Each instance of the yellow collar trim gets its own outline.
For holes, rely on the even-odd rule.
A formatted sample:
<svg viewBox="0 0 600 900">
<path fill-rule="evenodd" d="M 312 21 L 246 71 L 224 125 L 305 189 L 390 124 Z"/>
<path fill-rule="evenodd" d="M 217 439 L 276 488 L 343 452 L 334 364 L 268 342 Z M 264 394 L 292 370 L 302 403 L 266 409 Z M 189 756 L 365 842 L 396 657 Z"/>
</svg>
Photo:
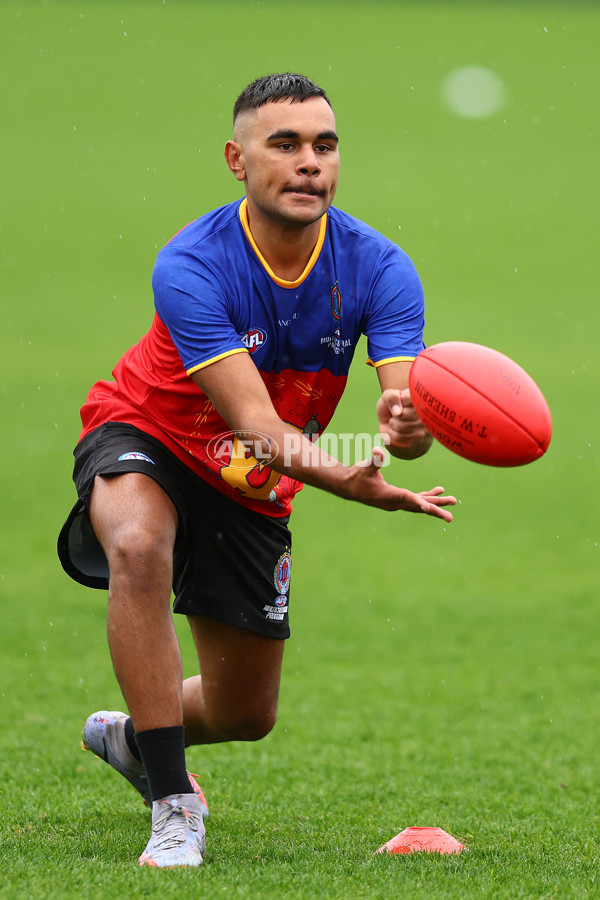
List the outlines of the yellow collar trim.
<svg viewBox="0 0 600 900">
<path fill-rule="evenodd" d="M 258 247 L 250 231 L 247 208 L 247 198 L 244 198 L 239 208 L 239 212 L 240 220 L 246 235 L 253 249 L 262 265 L 272 280 L 280 286 L 287 288 L 294 288 L 300 285 L 308 276 L 312 270 L 321 251 L 325 238 L 327 222 L 327 213 L 324 213 L 320 221 L 320 227 L 317 241 L 310 258 L 304 270 L 299 277 L 299 278 L 293 281 L 287 281 L 277 276 L 265 259 Z"/>
</svg>

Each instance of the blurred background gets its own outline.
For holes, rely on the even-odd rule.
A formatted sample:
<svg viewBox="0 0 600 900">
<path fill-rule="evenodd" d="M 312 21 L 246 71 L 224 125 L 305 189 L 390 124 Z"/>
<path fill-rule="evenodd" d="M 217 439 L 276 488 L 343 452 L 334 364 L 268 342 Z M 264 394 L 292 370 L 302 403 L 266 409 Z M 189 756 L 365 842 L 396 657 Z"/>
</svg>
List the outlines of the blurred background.
<svg viewBox="0 0 600 900">
<path fill-rule="evenodd" d="M 436 444 L 425 459 L 387 469 L 386 478 L 418 491 L 440 483 L 461 499 L 452 525 L 354 507 L 307 488 L 298 498 L 294 521 L 293 629 L 281 710 L 286 729 L 301 728 L 306 740 L 355 740 L 361 716 L 377 716 L 381 747 L 393 744 L 394 722 L 386 723 L 392 696 L 395 716 L 414 714 L 416 756 L 420 736 L 435 735 L 443 722 L 477 770 L 486 752 L 451 730 L 463 702 L 477 709 L 482 736 L 504 728 L 502 747 L 533 741 L 557 784 L 584 772 L 586 791 L 598 781 L 587 765 L 599 717 L 590 692 L 597 683 L 598 455 L 598 212 L 599 8 L 594 2 L 342 2 L 127 0 L 93 3 L 74 0 L 4 0 L 0 7 L 0 103 L 2 178 L 0 265 L 1 328 L 0 587 L 3 684 L 0 711 L 24 717 L 32 747 L 67 695 L 73 747 L 88 711 L 120 702 L 104 643 L 104 596 L 71 583 L 55 559 L 55 537 L 75 497 L 71 481 L 71 452 L 79 432 L 79 408 L 93 380 L 108 377 L 120 354 L 149 327 L 153 313 L 150 277 L 156 252 L 184 223 L 241 195 L 222 158 L 235 97 L 254 77 L 274 71 L 300 71 L 323 85 L 335 105 L 343 171 L 335 204 L 381 231 L 408 251 L 423 278 L 427 305 L 426 341 L 465 340 L 491 345 L 519 362 L 537 381 L 553 410 L 554 436 L 546 457 L 522 469 L 500 470 L 469 464 Z M 347 392 L 329 431 L 373 431 L 377 379 L 358 349 Z M 392 750 L 381 762 L 390 778 L 395 771 Z M 569 740 L 581 728 L 579 749 Z"/>
</svg>

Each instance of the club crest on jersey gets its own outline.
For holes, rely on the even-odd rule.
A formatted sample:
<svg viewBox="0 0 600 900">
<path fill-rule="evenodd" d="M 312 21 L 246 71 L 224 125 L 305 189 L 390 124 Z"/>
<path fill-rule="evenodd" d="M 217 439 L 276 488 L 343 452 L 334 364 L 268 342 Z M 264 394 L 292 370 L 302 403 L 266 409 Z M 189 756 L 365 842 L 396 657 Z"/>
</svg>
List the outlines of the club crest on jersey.
<svg viewBox="0 0 600 900">
<path fill-rule="evenodd" d="M 342 296 L 338 286 L 338 282 L 336 281 L 331 290 L 330 296 L 331 310 L 333 316 L 337 321 L 341 320 L 342 300 Z"/>
<path fill-rule="evenodd" d="M 282 595 L 287 594 L 290 585 L 291 567 L 291 554 L 287 551 L 282 554 L 278 561 L 274 571 L 274 584 L 279 594 Z"/>
<path fill-rule="evenodd" d="M 267 334 L 263 329 L 257 328 L 252 328 L 239 336 L 247 350 L 252 354 L 261 348 L 267 342 Z"/>
<path fill-rule="evenodd" d="M 121 454 L 118 458 L 118 461 L 131 460 L 149 462 L 147 463 L 155 464 L 153 460 L 143 453 L 138 451 L 133 451 Z"/>
</svg>

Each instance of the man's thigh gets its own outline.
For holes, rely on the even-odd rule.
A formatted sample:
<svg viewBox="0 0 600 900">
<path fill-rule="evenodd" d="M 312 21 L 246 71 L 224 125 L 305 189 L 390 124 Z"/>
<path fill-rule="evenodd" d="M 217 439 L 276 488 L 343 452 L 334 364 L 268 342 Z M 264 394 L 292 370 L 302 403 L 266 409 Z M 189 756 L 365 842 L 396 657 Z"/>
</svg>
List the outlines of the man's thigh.
<svg viewBox="0 0 600 900">
<path fill-rule="evenodd" d="M 156 509 L 162 510 L 164 499 L 159 486 L 167 497 L 166 514 L 160 513 L 159 525 L 167 522 L 174 506 L 178 512 L 185 509 L 187 469 L 160 442 L 125 423 L 109 422 L 93 431 L 80 441 L 75 450 L 74 479 L 78 495 L 78 499 L 61 530 L 58 541 L 58 553 L 62 564 L 68 574 L 77 581 L 91 587 L 107 590 L 109 577 L 108 564 L 102 545 L 110 540 L 113 523 L 120 525 L 133 520 L 150 524 Z M 89 507 L 92 494 L 95 495 L 95 529 L 90 524 Z M 129 480 L 128 475 L 146 476 L 144 481 Z M 100 543 L 96 531 L 105 535 Z M 139 492 L 132 486 L 140 484 Z"/>
<path fill-rule="evenodd" d="M 89 504 L 89 515 L 93 529 L 109 560 L 113 554 L 122 551 L 123 545 L 139 543 L 140 551 L 147 555 L 149 550 L 166 545 L 171 556 L 177 529 L 177 511 L 171 499 L 157 482 L 147 475 L 133 472 L 119 475 L 96 476 Z"/>
<path fill-rule="evenodd" d="M 191 615 L 188 619 L 196 647 L 202 676 L 202 691 L 204 703 L 208 714 L 222 715 L 227 710 L 234 718 L 241 712 L 250 718 L 263 715 L 270 710 L 275 715 L 277 705 L 285 640 L 267 637 L 229 624 L 205 617 Z"/>
</svg>

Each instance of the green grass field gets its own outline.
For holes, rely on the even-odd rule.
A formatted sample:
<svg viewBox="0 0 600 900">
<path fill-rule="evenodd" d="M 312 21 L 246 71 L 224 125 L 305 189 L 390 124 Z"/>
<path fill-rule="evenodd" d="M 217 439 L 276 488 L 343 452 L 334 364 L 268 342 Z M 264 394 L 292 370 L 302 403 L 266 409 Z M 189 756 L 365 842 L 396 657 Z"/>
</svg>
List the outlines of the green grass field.
<svg viewBox="0 0 600 900">
<path fill-rule="evenodd" d="M 0 897 L 12 898 L 214 897 L 267 898 L 595 898 L 600 896 L 599 768 L 598 764 L 600 651 L 597 621 L 598 519 L 598 141 L 600 8 L 594 3 L 506 2 L 202 2 L 178 0 L 4 0 L 0 7 L 2 160 L 0 353 L 2 404 L 0 567 Z M 294 520 L 293 632 L 287 648 L 278 727 L 264 742 L 191 749 L 188 766 L 199 774 L 211 806 L 206 862 L 200 871 L 148 872 L 135 865 L 148 836 L 149 816 L 127 784 L 79 746 L 81 725 L 91 710 L 121 707 L 104 633 L 105 596 L 73 584 L 61 571 L 54 550 L 57 531 L 72 502 L 71 459 L 83 396 L 152 321 L 150 274 L 157 248 L 187 221 L 240 194 L 222 159 L 234 97 L 255 76 L 277 70 L 300 70 L 325 85 L 337 111 L 343 166 L 337 204 L 397 240 L 411 254 L 423 278 L 428 303 L 427 342 L 458 339 L 487 343 L 515 358 L 542 386 L 553 413 L 554 437 L 547 455 L 532 466 L 506 471 L 469 464 L 436 445 L 424 459 L 387 470 L 390 481 L 419 490 L 441 483 L 461 499 L 453 524 L 351 506 L 309 488 L 298 498 Z M 464 117 L 445 104 L 440 87 L 451 72 L 467 65 L 490 68 L 504 83 L 504 103 L 485 117 Z M 373 857 L 378 846 L 409 825 L 438 825 L 465 842 L 470 852 L 457 857 Z M 358 352 L 348 390 L 330 431 L 373 430 L 376 378 Z M 194 672 L 191 644 L 180 622 L 187 675 Z"/>
</svg>

